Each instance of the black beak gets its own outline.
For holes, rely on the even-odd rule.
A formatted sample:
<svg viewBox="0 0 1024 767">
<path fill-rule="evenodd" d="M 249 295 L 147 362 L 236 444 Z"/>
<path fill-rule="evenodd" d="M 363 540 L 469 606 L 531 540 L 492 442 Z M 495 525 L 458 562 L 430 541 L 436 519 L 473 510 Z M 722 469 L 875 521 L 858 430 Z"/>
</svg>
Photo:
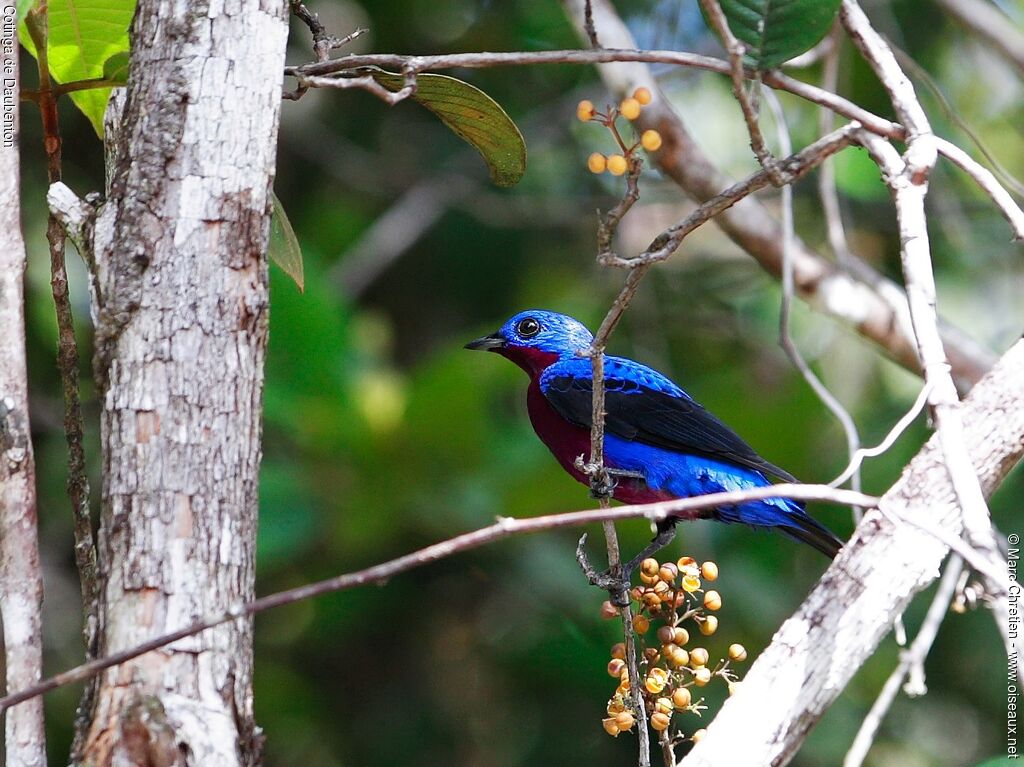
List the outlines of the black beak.
<svg viewBox="0 0 1024 767">
<path fill-rule="evenodd" d="M 476 339 L 466 344 L 464 348 L 471 350 L 479 350 L 492 351 L 501 348 L 505 345 L 506 339 L 496 332 L 496 333 Z"/>
</svg>

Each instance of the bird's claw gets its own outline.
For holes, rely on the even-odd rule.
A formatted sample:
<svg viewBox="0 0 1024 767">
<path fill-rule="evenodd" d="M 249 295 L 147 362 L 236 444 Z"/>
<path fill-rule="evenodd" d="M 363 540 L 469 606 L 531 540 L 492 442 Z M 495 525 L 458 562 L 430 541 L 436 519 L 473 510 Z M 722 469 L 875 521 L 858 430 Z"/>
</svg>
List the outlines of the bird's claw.
<svg viewBox="0 0 1024 767">
<path fill-rule="evenodd" d="M 626 607 L 629 603 L 629 591 L 630 587 L 629 570 L 622 572 L 621 566 L 601 572 L 596 571 L 590 563 L 585 550 L 587 535 L 583 534 L 579 541 L 576 552 L 577 561 L 588 580 L 590 584 L 608 592 L 612 604 L 618 607 Z"/>
</svg>

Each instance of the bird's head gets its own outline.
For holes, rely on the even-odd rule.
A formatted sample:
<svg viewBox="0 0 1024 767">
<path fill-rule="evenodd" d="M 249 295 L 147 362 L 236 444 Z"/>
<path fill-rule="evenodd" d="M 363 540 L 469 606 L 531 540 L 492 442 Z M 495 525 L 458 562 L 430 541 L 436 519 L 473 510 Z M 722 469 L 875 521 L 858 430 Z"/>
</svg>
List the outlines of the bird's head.
<svg viewBox="0 0 1024 767">
<path fill-rule="evenodd" d="M 573 354 L 588 347 L 594 337 L 582 323 L 566 315 L 544 310 L 528 310 L 512 316 L 495 332 L 466 344 L 465 348 L 472 350 L 482 350 L 496 352 L 510 359 L 532 375 L 542 370 L 563 356 Z"/>
</svg>

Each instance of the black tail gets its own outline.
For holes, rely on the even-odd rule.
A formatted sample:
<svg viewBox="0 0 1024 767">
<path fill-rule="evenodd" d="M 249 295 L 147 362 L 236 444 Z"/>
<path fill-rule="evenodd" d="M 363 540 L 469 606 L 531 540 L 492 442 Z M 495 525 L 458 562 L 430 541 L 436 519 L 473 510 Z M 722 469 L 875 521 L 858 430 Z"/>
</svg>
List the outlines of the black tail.
<svg viewBox="0 0 1024 767">
<path fill-rule="evenodd" d="M 787 520 L 793 525 L 779 526 L 777 529 L 784 534 L 798 541 L 808 544 L 831 559 L 835 557 L 844 544 L 841 540 L 825 527 L 806 514 L 798 517 L 794 516 Z"/>
</svg>

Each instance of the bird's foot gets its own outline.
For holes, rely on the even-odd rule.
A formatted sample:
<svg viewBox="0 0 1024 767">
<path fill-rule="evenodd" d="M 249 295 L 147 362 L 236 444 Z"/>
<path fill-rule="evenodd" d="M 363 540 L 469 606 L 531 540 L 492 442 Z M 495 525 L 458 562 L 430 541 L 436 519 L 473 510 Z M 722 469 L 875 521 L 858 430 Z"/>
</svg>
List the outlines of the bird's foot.
<svg viewBox="0 0 1024 767">
<path fill-rule="evenodd" d="M 583 455 L 579 455 L 575 460 L 575 467 L 582 473 L 590 478 L 590 484 L 591 496 L 597 499 L 610 499 L 618 485 L 620 480 L 626 478 L 644 480 L 644 476 L 641 472 L 611 468 L 595 463 L 586 462 Z"/>
<path fill-rule="evenodd" d="M 576 552 L 577 561 L 588 580 L 590 584 L 608 592 L 612 604 L 618 607 L 623 607 L 629 604 L 630 575 L 632 569 L 623 569 L 621 565 L 603 572 L 598 572 L 590 563 L 585 550 L 587 535 L 583 534 L 579 541 Z"/>
</svg>

